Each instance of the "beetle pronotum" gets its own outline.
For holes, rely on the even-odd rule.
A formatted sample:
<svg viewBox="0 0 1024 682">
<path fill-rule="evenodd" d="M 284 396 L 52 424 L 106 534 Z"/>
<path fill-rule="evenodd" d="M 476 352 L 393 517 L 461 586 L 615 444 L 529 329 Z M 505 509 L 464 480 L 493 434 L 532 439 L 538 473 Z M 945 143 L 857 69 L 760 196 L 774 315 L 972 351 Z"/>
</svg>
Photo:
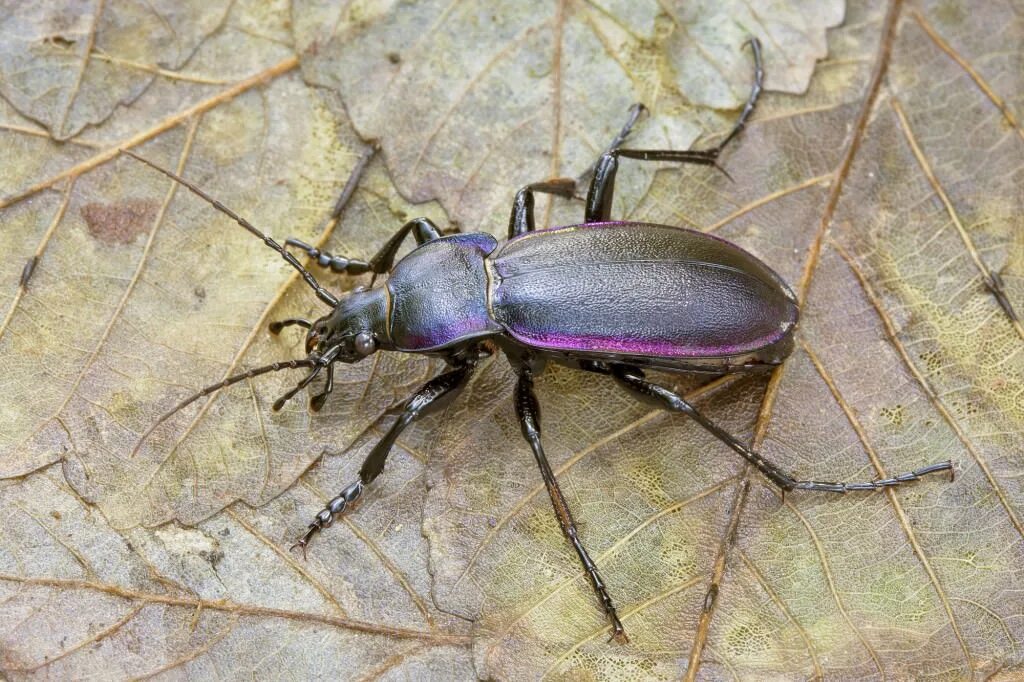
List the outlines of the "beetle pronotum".
<svg viewBox="0 0 1024 682">
<path fill-rule="evenodd" d="M 331 525 L 380 473 L 399 434 L 416 419 L 447 404 L 466 383 L 480 359 L 497 347 L 505 354 L 518 376 L 514 404 L 524 436 L 532 450 L 560 525 L 586 571 L 617 640 L 628 640 L 599 571 L 585 548 L 542 446 L 539 405 L 533 389 L 534 378 L 548 360 L 609 377 L 639 398 L 665 409 L 688 415 L 784 491 L 805 490 L 841 493 L 895 486 L 934 472 L 954 470 L 949 460 L 871 482 L 841 483 L 800 480 L 768 461 L 698 411 L 678 393 L 645 379 L 643 367 L 680 372 L 722 373 L 767 370 L 781 364 L 791 351 L 799 311 L 796 297 L 779 276 L 755 256 L 720 238 L 676 227 L 609 220 L 619 159 L 692 163 L 716 167 L 721 150 L 741 132 L 762 90 L 763 72 L 759 43 L 751 40 L 756 72 L 750 95 L 732 131 L 714 148 L 696 151 L 636 150 L 621 147 L 641 108 L 635 107 L 626 125 L 594 167 L 582 224 L 535 230 L 533 210 L 535 191 L 571 198 L 577 185 L 574 179 L 556 178 L 525 185 L 515 196 L 505 243 L 484 232 L 446 236 L 426 217 L 407 221 L 370 261 L 335 256 L 291 238 L 284 243 L 305 252 L 318 266 L 349 275 L 373 274 L 370 285 L 339 298 L 325 289 L 285 248 L 194 185 L 127 150 L 130 155 L 186 186 L 267 244 L 299 272 L 330 312 L 317 320 L 287 319 L 270 324 L 272 334 L 294 324 L 307 329 L 305 358 L 282 361 L 235 375 L 198 391 L 161 417 L 142 438 L 175 412 L 199 398 L 248 378 L 284 369 L 307 368 L 309 373 L 273 405 L 276 411 L 322 373 L 327 376 L 324 390 L 310 398 L 311 409 L 319 410 L 333 388 L 334 362 L 354 363 L 380 350 L 426 354 L 444 359 L 450 369 L 427 382 L 407 400 L 400 415 L 362 464 L 358 480 L 347 486 L 318 513 L 296 545 L 304 551 L 314 534 Z M 397 250 L 411 233 L 418 246 L 396 264 Z M 637 283 L 657 281 L 657 298 Z M 388 275 L 382 286 L 372 286 L 379 275 Z"/>
</svg>

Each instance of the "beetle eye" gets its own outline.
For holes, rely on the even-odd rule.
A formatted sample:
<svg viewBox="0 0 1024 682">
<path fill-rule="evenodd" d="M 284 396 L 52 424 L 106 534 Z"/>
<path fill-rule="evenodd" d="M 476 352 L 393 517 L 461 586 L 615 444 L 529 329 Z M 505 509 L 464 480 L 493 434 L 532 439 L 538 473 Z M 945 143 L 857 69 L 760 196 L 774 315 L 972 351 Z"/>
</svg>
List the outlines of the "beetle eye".
<svg viewBox="0 0 1024 682">
<path fill-rule="evenodd" d="M 357 353 L 362 356 L 366 356 L 374 352 L 376 348 L 376 342 L 373 336 L 367 332 L 359 332 L 354 339 L 354 348 Z"/>
</svg>

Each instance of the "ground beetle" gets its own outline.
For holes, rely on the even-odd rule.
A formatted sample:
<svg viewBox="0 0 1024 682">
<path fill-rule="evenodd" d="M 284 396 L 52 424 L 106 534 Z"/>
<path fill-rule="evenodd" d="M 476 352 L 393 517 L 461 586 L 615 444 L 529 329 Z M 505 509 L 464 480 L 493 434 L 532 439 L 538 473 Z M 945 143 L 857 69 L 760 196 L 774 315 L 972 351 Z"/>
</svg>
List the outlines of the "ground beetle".
<svg viewBox="0 0 1024 682">
<path fill-rule="evenodd" d="M 763 73 L 759 43 L 751 40 L 756 72 L 752 89 L 734 129 L 716 148 L 697 151 L 637 150 L 620 148 L 642 108 L 634 107 L 628 123 L 593 168 L 583 224 L 534 230 L 534 191 L 572 198 L 578 181 L 560 177 L 524 186 L 515 196 L 506 242 L 484 233 L 444 235 L 426 217 L 408 221 L 369 262 L 331 255 L 295 239 L 285 241 L 335 273 L 388 275 L 384 286 L 357 289 L 340 299 L 327 291 L 286 249 L 189 182 L 127 151 L 190 189 L 264 241 L 300 273 L 332 312 L 317 320 L 287 319 L 269 325 L 275 335 L 290 324 L 307 328 L 306 358 L 279 362 L 227 378 L 184 400 L 155 424 L 197 399 L 247 378 L 284 369 L 310 368 L 309 374 L 272 405 L 276 411 L 323 372 L 327 376 L 324 390 L 310 399 L 311 408 L 318 411 L 333 388 L 333 362 L 354 363 L 380 350 L 426 354 L 444 359 L 451 369 L 424 384 L 405 404 L 401 414 L 362 464 L 358 479 L 327 504 L 295 545 L 304 550 L 315 533 L 331 525 L 379 474 L 397 437 L 412 421 L 445 405 L 467 382 L 479 360 L 496 347 L 504 352 L 518 376 L 514 402 L 523 434 L 532 449 L 562 530 L 577 554 L 608 617 L 614 640 L 628 641 L 604 582 L 580 539 L 570 511 L 542 448 L 539 406 L 532 385 L 547 360 L 609 376 L 643 401 L 690 416 L 784 491 L 797 489 L 841 493 L 890 487 L 936 471 L 953 471 L 949 461 L 867 483 L 836 483 L 799 480 L 772 464 L 700 413 L 679 394 L 645 379 L 642 368 L 709 373 L 767 370 L 779 365 L 791 352 L 798 315 L 798 300 L 781 278 L 759 259 L 728 241 L 679 227 L 610 220 L 615 177 L 620 158 L 716 165 L 720 152 L 743 128 L 761 92 Z M 411 232 L 419 246 L 394 265 L 397 250 Z"/>
</svg>

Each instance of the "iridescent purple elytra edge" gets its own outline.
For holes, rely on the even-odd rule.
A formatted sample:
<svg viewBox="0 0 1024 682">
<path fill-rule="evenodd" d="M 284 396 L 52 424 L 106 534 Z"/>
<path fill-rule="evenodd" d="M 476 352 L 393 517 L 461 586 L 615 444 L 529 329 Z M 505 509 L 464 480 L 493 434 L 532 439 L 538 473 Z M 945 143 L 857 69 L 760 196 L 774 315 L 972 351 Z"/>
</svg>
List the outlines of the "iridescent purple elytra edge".
<svg viewBox="0 0 1024 682">
<path fill-rule="evenodd" d="M 735 126 L 715 148 L 696 151 L 638 150 L 621 147 L 644 108 L 635 104 L 626 125 L 593 167 L 582 224 L 535 231 L 534 192 L 574 198 L 576 179 L 556 178 L 526 185 L 515 194 L 506 242 L 483 233 L 443 236 L 430 219 L 409 220 L 369 261 L 332 255 L 293 238 L 284 247 L 192 184 L 130 152 L 126 152 L 188 187 L 279 253 L 332 311 L 315 321 L 292 318 L 270 324 L 272 334 L 294 324 L 307 329 L 305 358 L 284 360 L 238 374 L 200 390 L 160 417 L 135 446 L 171 415 L 200 398 L 254 376 L 285 369 L 309 368 L 303 380 L 272 404 L 276 411 L 323 373 L 323 390 L 310 398 L 311 409 L 318 411 L 334 388 L 334 363 L 354 363 L 382 350 L 442 357 L 449 369 L 423 385 L 407 401 L 402 412 L 362 464 L 358 478 L 327 503 L 294 546 L 305 552 L 310 540 L 361 497 L 365 488 L 379 475 L 398 436 L 411 422 L 446 405 L 464 386 L 482 359 L 502 351 L 518 377 L 513 401 L 522 432 L 533 453 L 560 526 L 597 595 L 612 639 L 629 641 L 603 579 L 580 538 L 568 504 L 542 448 L 539 404 L 534 391 L 534 376 L 550 361 L 607 377 L 643 401 L 689 416 L 781 489 L 838 493 L 886 488 L 954 467 L 947 461 L 863 483 L 838 483 L 799 479 L 769 461 L 702 414 L 681 395 L 646 378 L 644 369 L 713 373 L 768 370 L 781 364 L 791 352 L 800 309 L 792 291 L 768 265 L 733 243 L 699 232 L 665 225 L 609 220 L 619 159 L 692 163 L 718 168 L 719 153 L 742 130 L 761 92 L 763 73 L 759 42 L 750 40 L 755 62 L 754 86 Z M 297 247 L 322 268 L 350 275 L 373 274 L 369 286 L 335 297 L 286 248 Z M 398 249 L 410 234 L 419 245 L 395 264 Z M 387 276 L 383 285 L 373 286 L 378 276 Z"/>
</svg>

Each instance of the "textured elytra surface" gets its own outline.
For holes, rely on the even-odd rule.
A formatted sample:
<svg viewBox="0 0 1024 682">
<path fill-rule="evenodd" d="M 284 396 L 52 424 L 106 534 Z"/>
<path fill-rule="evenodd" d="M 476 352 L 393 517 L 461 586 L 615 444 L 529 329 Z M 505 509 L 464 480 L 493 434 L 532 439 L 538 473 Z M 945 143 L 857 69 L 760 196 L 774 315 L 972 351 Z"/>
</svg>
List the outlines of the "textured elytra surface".
<svg viewBox="0 0 1024 682">
<path fill-rule="evenodd" d="M 306 563 L 286 548 L 324 501 L 352 479 L 395 404 L 438 369 L 414 358 L 390 357 L 344 370 L 324 413 L 311 417 L 300 403 L 275 416 L 268 406 L 296 377 L 282 375 L 238 387 L 174 418 L 131 458 L 139 434 L 181 396 L 230 372 L 301 353 L 299 335 L 265 336 L 266 321 L 318 308 L 274 255 L 195 198 L 113 151 L 125 145 L 184 173 L 275 235 L 325 240 L 332 250 L 367 257 L 404 218 L 422 214 L 501 229 L 516 185 L 587 165 L 637 97 L 655 109 L 637 142 L 685 146 L 702 129 L 711 142 L 735 112 L 710 113 L 683 103 L 735 106 L 749 77 L 749 55 L 737 47 L 749 30 L 766 44 L 770 86 L 800 91 L 841 13 L 829 8 L 814 25 L 792 24 L 783 8 L 765 9 L 728 15 L 617 3 L 525 6 L 539 28 L 462 3 L 434 10 L 397 6 L 235 5 L 201 11 L 105 3 L 78 9 L 73 28 L 48 16 L 8 12 L 24 28 L 3 33 L 3 81 L 43 79 L 4 94 L 0 134 L 10 155 L 0 174 L 0 220 L 9 250 L 0 266 L 2 390 L 0 568 L 3 672 L 7 678 L 166 675 L 441 678 L 631 677 L 784 678 L 980 677 L 1019 670 L 1021 642 L 1020 334 L 983 283 L 983 272 L 1001 273 L 1010 303 L 1020 309 L 1021 26 L 1009 5 L 926 4 L 855 7 L 828 39 L 829 55 L 802 96 L 767 96 L 752 125 L 724 160 L 736 183 L 702 169 L 651 173 L 627 166 L 617 215 L 705 229 L 734 240 L 769 262 L 806 300 L 797 351 L 774 382 L 744 377 L 707 387 L 680 383 L 706 412 L 802 476 L 859 480 L 951 457 L 959 469 L 956 483 L 935 479 L 887 495 L 779 497 L 693 424 L 639 406 L 599 378 L 554 370 L 539 382 L 548 450 L 634 642 L 614 646 L 572 554 L 564 544 L 512 417 L 509 374 L 500 360 L 488 363 L 448 414 L 409 431 L 361 507 L 317 540 Z M 327 221 L 333 202 L 367 148 L 350 130 L 338 93 L 362 136 L 380 136 L 384 154 L 373 158 L 340 222 Z M 131 12 L 153 12 L 182 37 L 128 48 L 107 27 L 148 25 Z M 24 72 L 25 41 L 33 48 L 88 50 Z M 552 219 L 577 221 L 579 203 L 558 202 Z M 25 259 L 41 256 L 28 287 L 17 286 Z M 426 36 L 411 54 L 396 25 Z M 412 198 L 437 197 L 441 205 L 410 206 L 395 189 Z M 642 40 L 600 40 L 616 26 Z"/>
</svg>

